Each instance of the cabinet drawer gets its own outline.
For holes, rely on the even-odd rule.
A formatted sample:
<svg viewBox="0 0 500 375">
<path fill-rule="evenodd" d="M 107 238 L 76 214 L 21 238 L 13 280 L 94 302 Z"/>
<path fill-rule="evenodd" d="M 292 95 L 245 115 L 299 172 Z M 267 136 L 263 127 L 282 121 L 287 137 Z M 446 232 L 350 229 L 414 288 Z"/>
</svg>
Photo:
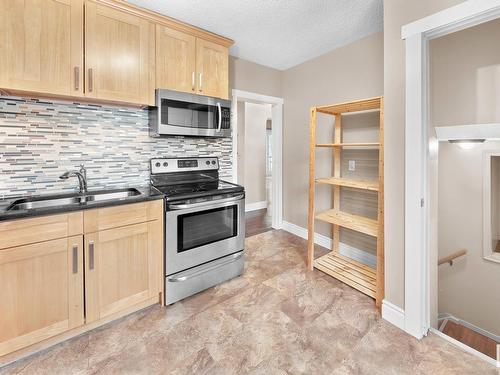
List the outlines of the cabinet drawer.
<svg viewBox="0 0 500 375">
<path fill-rule="evenodd" d="M 125 226 L 160 219 L 163 214 L 163 200 L 155 200 L 155 201 L 136 203 L 84 211 L 84 232 L 87 233 L 97 232 L 103 230 Z"/>
<path fill-rule="evenodd" d="M 83 212 L 74 212 L 65 214 L 47 216 L 9 221 L 0 223 L 0 250 L 12 247 L 24 245 L 82 234 L 83 232 Z"/>
</svg>

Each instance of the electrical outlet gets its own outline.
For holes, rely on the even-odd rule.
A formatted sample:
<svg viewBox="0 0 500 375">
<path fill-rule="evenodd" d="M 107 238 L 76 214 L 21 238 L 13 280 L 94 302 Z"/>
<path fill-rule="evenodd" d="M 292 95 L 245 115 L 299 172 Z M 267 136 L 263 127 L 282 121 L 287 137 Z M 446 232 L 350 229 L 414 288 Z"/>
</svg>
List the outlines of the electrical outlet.
<svg viewBox="0 0 500 375">
<path fill-rule="evenodd" d="M 351 171 L 355 171 L 356 167 L 356 164 L 355 160 L 349 160 L 348 163 L 348 170 Z"/>
</svg>

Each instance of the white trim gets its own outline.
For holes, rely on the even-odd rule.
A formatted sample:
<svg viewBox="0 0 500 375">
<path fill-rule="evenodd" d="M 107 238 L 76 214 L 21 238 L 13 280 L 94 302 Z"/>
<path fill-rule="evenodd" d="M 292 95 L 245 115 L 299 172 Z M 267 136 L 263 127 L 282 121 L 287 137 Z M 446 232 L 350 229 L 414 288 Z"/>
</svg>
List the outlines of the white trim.
<svg viewBox="0 0 500 375">
<path fill-rule="evenodd" d="M 402 38 L 406 40 L 406 83 L 405 160 L 405 304 L 405 331 L 418 338 L 425 336 L 430 327 L 430 271 L 429 252 L 433 238 L 427 234 L 437 235 L 437 223 L 430 218 L 430 156 L 427 131 L 428 127 L 428 45 L 430 39 L 465 29 L 500 17 L 500 0 L 475 0 L 465 2 L 404 26 L 402 30 Z"/>
<path fill-rule="evenodd" d="M 267 201 L 261 201 L 259 202 L 249 203 L 245 203 L 245 212 L 249 212 L 259 210 L 266 208 L 267 208 Z"/>
<path fill-rule="evenodd" d="M 500 368 L 500 362 L 474 349 L 457 340 L 454 339 L 440 331 L 432 327 L 428 330 L 432 333 L 451 343 L 464 351 L 473 355 L 489 363 L 498 368 Z"/>
<path fill-rule="evenodd" d="M 371 267 L 374 268 L 376 267 L 376 256 L 373 254 L 364 251 L 344 243 L 340 242 L 339 245 L 339 250 L 340 254 L 341 254 Z M 283 221 L 282 229 L 288 232 L 296 235 L 304 239 L 308 239 L 307 229 L 286 221 Z M 316 244 L 325 248 L 330 249 L 332 248 L 332 239 L 319 233 L 315 233 L 314 238 Z"/>
<path fill-rule="evenodd" d="M 497 342 L 498 343 L 500 343 L 500 336 L 488 331 L 473 324 L 458 318 L 448 313 L 441 313 L 443 314 L 439 314 L 438 321 L 438 322 L 442 320 L 450 320 L 459 325 L 461 325 L 472 330 L 479 334 L 487 337 Z"/>
<path fill-rule="evenodd" d="M 383 319 L 389 322 L 402 330 L 405 330 L 405 311 L 399 307 L 395 305 L 384 299 L 382 302 L 382 307 L 381 311 Z"/>
<path fill-rule="evenodd" d="M 283 172 L 283 162 L 282 158 L 283 142 L 283 98 L 264 95 L 259 94 L 236 89 L 232 89 L 232 128 L 233 126 L 232 136 L 233 148 L 232 146 L 233 162 L 232 174 L 233 174 L 233 182 L 237 182 L 238 171 L 237 154 L 238 150 L 237 145 L 237 105 L 238 101 L 243 101 L 261 104 L 272 104 L 272 129 L 273 135 L 272 154 L 273 156 L 271 194 L 271 207 L 272 227 L 275 229 L 281 229 L 283 224 L 283 183 L 282 178 Z"/>
<path fill-rule="evenodd" d="M 428 247 L 427 228 L 425 219 L 428 204 L 426 184 L 427 166 L 425 162 L 427 158 L 426 129 L 427 120 L 424 109 L 426 89 L 426 80 L 422 79 L 427 64 L 422 46 L 424 42 L 421 35 L 413 35 L 406 40 L 406 120 L 405 143 L 405 280 L 405 331 L 419 339 L 425 335 L 430 324 L 426 320 L 424 311 L 428 310 L 428 295 L 425 290 L 426 280 L 425 274 L 428 269 L 425 265 L 427 253 L 420 250 Z"/>
<path fill-rule="evenodd" d="M 402 29 L 402 37 L 405 39 L 413 35 L 420 34 L 435 34 L 440 33 L 436 36 L 444 35 L 470 27 L 478 24 L 477 19 L 479 16 L 482 23 L 500 17 L 500 0 L 475 0 L 464 2 L 436 13 L 403 26 Z"/>
</svg>

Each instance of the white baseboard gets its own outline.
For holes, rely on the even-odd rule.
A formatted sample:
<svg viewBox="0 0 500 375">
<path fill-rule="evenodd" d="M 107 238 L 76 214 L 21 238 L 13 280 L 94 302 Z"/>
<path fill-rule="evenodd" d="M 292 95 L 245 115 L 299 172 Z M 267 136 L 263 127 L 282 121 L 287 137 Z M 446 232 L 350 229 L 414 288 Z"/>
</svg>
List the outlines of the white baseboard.
<svg viewBox="0 0 500 375">
<path fill-rule="evenodd" d="M 376 256 L 341 242 L 339 245 L 339 250 L 340 254 L 344 255 L 369 266 L 375 269 L 376 265 Z M 307 239 L 308 236 L 307 229 L 286 221 L 283 221 L 282 229 L 285 230 L 302 238 Z M 323 247 L 330 249 L 332 248 L 332 239 L 326 236 L 316 233 L 315 234 L 315 243 Z"/>
<path fill-rule="evenodd" d="M 245 212 L 255 211 L 258 210 L 262 209 L 267 208 L 267 201 L 259 201 L 261 202 L 247 203 L 245 205 Z"/>
<path fill-rule="evenodd" d="M 447 319 L 472 330 L 482 335 L 490 338 L 498 343 L 500 343 L 500 336 L 497 335 L 493 333 L 483 329 L 473 324 L 458 318 L 450 314 L 446 313 L 440 313 L 438 316 L 438 321 Z"/>
<path fill-rule="evenodd" d="M 405 329 L 405 314 L 404 310 L 397 306 L 391 303 L 384 299 L 382 302 L 382 318 L 397 327 L 404 331 Z"/>
</svg>

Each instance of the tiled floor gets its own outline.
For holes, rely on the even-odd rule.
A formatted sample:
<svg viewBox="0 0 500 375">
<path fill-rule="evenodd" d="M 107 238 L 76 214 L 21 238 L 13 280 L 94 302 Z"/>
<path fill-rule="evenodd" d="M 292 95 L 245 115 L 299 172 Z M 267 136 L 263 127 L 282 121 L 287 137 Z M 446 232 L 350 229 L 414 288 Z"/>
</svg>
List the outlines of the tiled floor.
<svg viewBox="0 0 500 375">
<path fill-rule="evenodd" d="M 497 374 L 493 367 L 433 335 L 419 342 L 381 319 L 371 299 L 318 271 L 310 272 L 304 268 L 305 241 L 282 231 L 270 231 L 247 239 L 247 262 L 244 276 L 168 307 L 152 307 L 3 369 L 8 374 L 265 374 Z"/>
</svg>

